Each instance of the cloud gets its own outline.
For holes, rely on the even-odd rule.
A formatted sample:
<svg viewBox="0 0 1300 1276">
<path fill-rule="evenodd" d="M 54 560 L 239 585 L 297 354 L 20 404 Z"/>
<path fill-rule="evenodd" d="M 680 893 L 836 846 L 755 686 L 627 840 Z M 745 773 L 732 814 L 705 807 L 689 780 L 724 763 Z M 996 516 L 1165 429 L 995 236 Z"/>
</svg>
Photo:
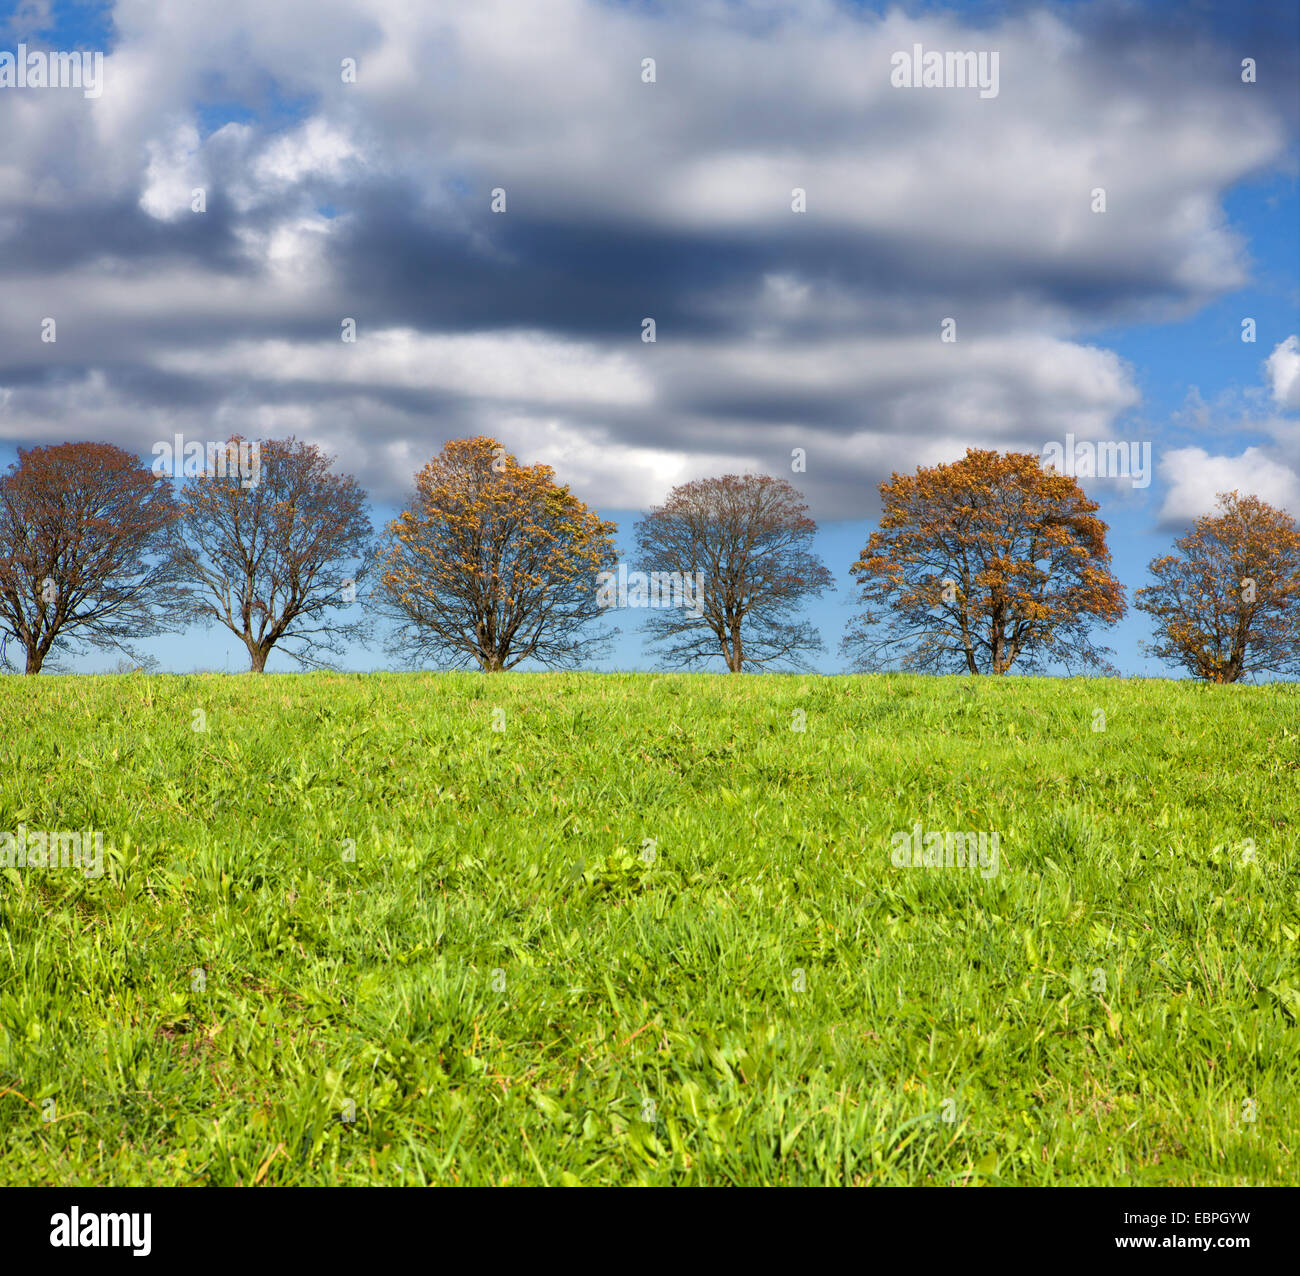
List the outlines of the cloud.
<svg viewBox="0 0 1300 1276">
<path fill-rule="evenodd" d="M 1267 369 L 1274 402 L 1284 409 L 1300 410 L 1300 337 L 1293 334 L 1275 348 L 1267 360 Z"/>
<path fill-rule="evenodd" d="M 193 123 L 180 124 L 167 139 L 151 139 L 148 145 L 149 160 L 144 177 L 144 187 L 139 200 L 140 207 L 151 216 L 160 220 L 170 221 L 192 213 L 193 189 L 204 187 L 207 182 L 206 168 L 199 155 L 199 134 Z"/>
<path fill-rule="evenodd" d="M 484 0 L 453 6 L 335 0 L 196 0 L 182 7 L 118 0 L 102 99 L 0 92 L 0 437 L 19 442 L 89 436 L 147 444 L 180 428 L 202 437 L 255 425 L 323 441 L 381 497 L 394 497 L 444 439 L 473 431 L 498 435 L 525 458 L 547 458 L 598 506 L 659 501 L 667 483 L 731 468 L 787 471 L 792 446 L 810 452 L 801 485 L 822 517 L 867 513 L 881 477 L 981 445 L 1039 450 L 1048 439 L 1111 437 L 1140 402 L 1133 369 L 1092 335 L 1122 322 L 1176 319 L 1249 281 L 1244 241 L 1223 215 L 1223 194 L 1239 180 L 1284 164 L 1293 121 L 1285 95 L 1263 83 L 1245 94 L 1220 37 L 1101 5 L 1063 14 L 1021 7 L 978 27 L 941 13 L 871 12 L 821 0 L 621 7 L 587 0 Z M 1002 62 L 998 98 L 891 88 L 889 55 L 918 41 L 931 48 L 997 48 Z M 1279 410 L 1296 407 L 1296 338 L 1269 358 L 1270 383 Z M 1190 478 L 1176 469 L 1172 509 L 1192 501 Z M 60 320 L 57 345 L 39 342 L 42 317 Z M 1261 452 L 1260 474 L 1289 472 L 1275 452 Z M 356 346 L 338 341 L 343 318 L 358 322 Z M 341 58 L 357 59 L 357 83 L 343 83 Z M 193 187 L 207 191 L 207 212 L 190 211 Z M 938 339 L 945 318 L 956 319 L 957 343 Z M 656 343 L 640 341 L 644 317 L 657 321 Z M 507 191 L 507 212 L 489 208 L 496 187 Z M 792 211 L 794 188 L 807 191 L 807 212 Z M 1106 189 L 1106 212 L 1092 211 L 1094 188 Z"/>
<path fill-rule="evenodd" d="M 1278 460 L 1259 448 L 1250 446 L 1239 456 L 1212 456 L 1199 446 L 1166 451 L 1160 462 L 1160 474 L 1170 485 L 1160 513 L 1161 526 L 1168 528 L 1181 528 L 1214 509 L 1218 494 L 1234 490 L 1254 494 L 1270 504 L 1300 517 L 1300 471 Z"/>
<path fill-rule="evenodd" d="M 1218 494 L 1233 490 L 1254 494 L 1269 503 L 1300 517 L 1300 422 L 1280 414 L 1252 416 L 1239 405 L 1259 401 L 1262 392 L 1253 389 L 1244 395 L 1227 394 L 1216 404 L 1208 404 L 1193 386 L 1183 411 L 1174 416 L 1206 430 L 1235 403 L 1242 412 L 1236 428 L 1241 432 L 1250 431 L 1266 437 L 1270 441 L 1245 448 L 1239 455 L 1214 455 L 1198 445 L 1165 451 L 1158 468 L 1168 487 L 1159 515 L 1159 525 L 1166 529 L 1181 529 L 1215 508 Z M 1300 339 L 1293 334 L 1277 345 L 1265 362 L 1264 370 L 1271 401 L 1283 412 L 1300 407 Z"/>
</svg>

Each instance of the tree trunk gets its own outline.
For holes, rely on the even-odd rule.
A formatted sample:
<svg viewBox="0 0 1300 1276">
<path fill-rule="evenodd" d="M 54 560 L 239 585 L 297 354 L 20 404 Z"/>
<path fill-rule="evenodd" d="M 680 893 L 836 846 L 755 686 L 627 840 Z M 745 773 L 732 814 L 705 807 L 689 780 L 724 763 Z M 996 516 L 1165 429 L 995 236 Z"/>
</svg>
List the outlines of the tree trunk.
<svg viewBox="0 0 1300 1276">
<path fill-rule="evenodd" d="M 32 648 L 27 650 L 26 659 L 25 673 L 29 675 L 38 674 L 42 668 L 45 653 L 38 649 Z"/>
<path fill-rule="evenodd" d="M 265 649 L 251 642 L 249 648 L 251 667 L 251 672 L 263 673 L 269 653 L 269 648 Z"/>
</svg>

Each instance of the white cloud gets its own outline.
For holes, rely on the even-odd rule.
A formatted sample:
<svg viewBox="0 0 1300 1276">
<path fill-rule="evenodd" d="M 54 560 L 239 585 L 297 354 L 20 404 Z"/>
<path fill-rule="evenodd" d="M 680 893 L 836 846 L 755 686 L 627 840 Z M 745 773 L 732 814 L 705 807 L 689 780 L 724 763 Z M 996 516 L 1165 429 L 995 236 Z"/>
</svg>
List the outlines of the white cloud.
<svg viewBox="0 0 1300 1276">
<path fill-rule="evenodd" d="M 1256 497 L 1300 517 L 1300 472 L 1257 447 L 1249 447 L 1239 456 L 1212 456 L 1199 446 L 1166 451 L 1159 464 L 1160 475 L 1170 485 L 1159 516 L 1161 523 L 1167 527 L 1183 526 L 1212 511 L 1220 493 L 1236 490 Z"/>
<path fill-rule="evenodd" d="M 1266 362 L 1274 402 L 1284 409 L 1300 410 L 1300 337 L 1294 334 L 1289 336 L 1273 350 Z"/>
<path fill-rule="evenodd" d="M 338 339 L 309 344 L 284 341 L 239 342 L 214 350 L 161 352 L 155 363 L 167 371 L 272 381 L 287 389 L 304 382 L 438 390 L 474 398 L 619 405 L 649 404 L 654 392 L 646 373 L 627 355 L 605 351 L 592 345 L 528 333 L 423 335 L 408 329 L 369 331 L 359 328 L 356 343 L 343 343 L 341 327 Z"/>
<path fill-rule="evenodd" d="M 351 164 L 360 160 L 358 149 L 349 135 L 343 129 L 318 116 L 310 119 L 302 126 L 275 139 L 259 155 L 252 167 L 253 177 L 258 183 L 295 184 L 307 178 L 321 176 L 335 178 L 342 176 Z"/>
<path fill-rule="evenodd" d="M 1265 501 L 1300 517 L 1300 422 L 1281 414 L 1300 406 L 1300 338 L 1293 334 L 1277 345 L 1264 363 L 1269 396 L 1281 413 L 1252 415 L 1249 408 L 1262 402 L 1263 390 L 1227 391 L 1208 404 L 1195 386 L 1189 390 L 1183 409 L 1173 415 L 1177 423 L 1201 432 L 1223 431 L 1217 421 L 1235 413 L 1234 429 L 1264 435 L 1269 442 L 1247 447 L 1238 455 L 1212 454 L 1198 445 L 1165 451 L 1158 468 L 1168 487 L 1158 521 L 1167 528 L 1185 526 L 1214 509 L 1218 494 L 1234 490 L 1255 495 Z"/>
<path fill-rule="evenodd" d="M 144 176 L 144 186 L 139 202 L 144 211 L 156 219 L 169 221 L 192 213 L 193 191 L 197 188 L 206 188 L 208 180 L 200 149 L 198 130 L 190 123 L 180 124 L 166 139 L 151 139 L 147 145 L 149 160 Z"/>
</svg>

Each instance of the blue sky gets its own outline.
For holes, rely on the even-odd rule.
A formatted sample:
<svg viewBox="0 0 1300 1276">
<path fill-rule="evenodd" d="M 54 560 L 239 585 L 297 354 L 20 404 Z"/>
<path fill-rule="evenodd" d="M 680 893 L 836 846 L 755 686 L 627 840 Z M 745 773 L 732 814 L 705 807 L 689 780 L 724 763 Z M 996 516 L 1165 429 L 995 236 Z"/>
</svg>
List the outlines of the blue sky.
<svg viewBox="0 0 1300 1276">
<path fill-rule="evenodd" d="M 397 511 L 416 469 L 448 439 L 489 432 L 526 461 L 544 461 L 629 538 L 633 520 L 679 481 L 754 468 L 792 478 L 819 521 L 818 549 L 840 588 L 809 610 L 827 642 L 822 671 L 844 668 L 836 647 L 851 609 L 848 567 L 872 529 L 881 479 L 985 445 L 1039 452 L 1051 440 L 1150 442 L 1155 466 L 1150 487 L 1085 479 L 1109 524 L 1115 571 L 1130 592 L 1145 583 L 1145 566 L 1224 489 L 1239 486 L 1300 515 L 1300 243 L 1296 153 L 1300 12 L 1293 3 L 836 4 L 815 0 L 755 0 L 726 6 L 503 0 L 409 11 L 398 3 L 197 1 L 162 14 L 147 2 L 41 3 L 0 4 L 0 48 L 97 49 L 108 55 L 103 96 L 0 87 L 0 463 L 33 444 L 95 437 L 148 454 L 156 439 L 294 434 L 322 445 L 373 494 L 378 527 Z M 965 87 L 911 90 L 890 85 L 890 54 L 910 47 L 998 52 L 1001 86 L 989 101 Z M 165 669 L 244 667 L 235 638 L 213 629 L 148 643 Z M 1107 637 L 1124 673 L 1171 673 L 1142 654 L 1147 618 L 1134 612 Z M 608 667 L 651 667 L 630 612 Z M 380 647 L 348 657 L 353 669 L 390 664 Z M 74 671 L 112 667 L 111 652 L 67 661 Z M 356 348 L 338 346 L 341 317 L 358 319 Z M 59 342 L 38 341 L 41 318 L 58 316 Z M 789 474 L 790 448 L 807 448 L 807 474 Z M 956 317 L 958 343 L 940 345 L 939 321 Z M 659 325 L 653 347 L 638 340 L 645 315 Z M 510 195 L 504 216 L 487 208 L 495 187 Z M 807 214 L 791 213 L 792 188 L 807 190 Z M 339 76 L 345 57 L 360 67 L 355 85 Z M 1106 212 L 1090 211 L 1093 188 L 1106 189 Z M 1256 82 L 1242 83 L 1243 57 L 1256 59 Z"/>
</svg>

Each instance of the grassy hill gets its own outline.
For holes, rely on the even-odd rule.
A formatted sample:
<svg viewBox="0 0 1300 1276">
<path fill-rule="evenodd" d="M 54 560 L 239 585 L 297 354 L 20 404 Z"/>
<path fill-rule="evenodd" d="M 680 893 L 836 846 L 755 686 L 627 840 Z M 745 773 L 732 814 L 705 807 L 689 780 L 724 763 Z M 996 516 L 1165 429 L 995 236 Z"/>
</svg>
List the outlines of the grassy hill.
<svg viewBox="0 0 1300 1276">
<path fill-rule="evenodd" d="M 1165 681 L 610 675 L 347 675 L 0 678 L 0 830 L 102 831 L 104 875 L 36 866 L 0 870 L 0 1181 L 11 1183 L 1272 1183 L 1296 1182 L 1300 1129 L 1300 686 L 1213 687 Z M 895 866 L 894 840 L 926 832 L 998 833 L 997 869 Z"/>
</svg>

